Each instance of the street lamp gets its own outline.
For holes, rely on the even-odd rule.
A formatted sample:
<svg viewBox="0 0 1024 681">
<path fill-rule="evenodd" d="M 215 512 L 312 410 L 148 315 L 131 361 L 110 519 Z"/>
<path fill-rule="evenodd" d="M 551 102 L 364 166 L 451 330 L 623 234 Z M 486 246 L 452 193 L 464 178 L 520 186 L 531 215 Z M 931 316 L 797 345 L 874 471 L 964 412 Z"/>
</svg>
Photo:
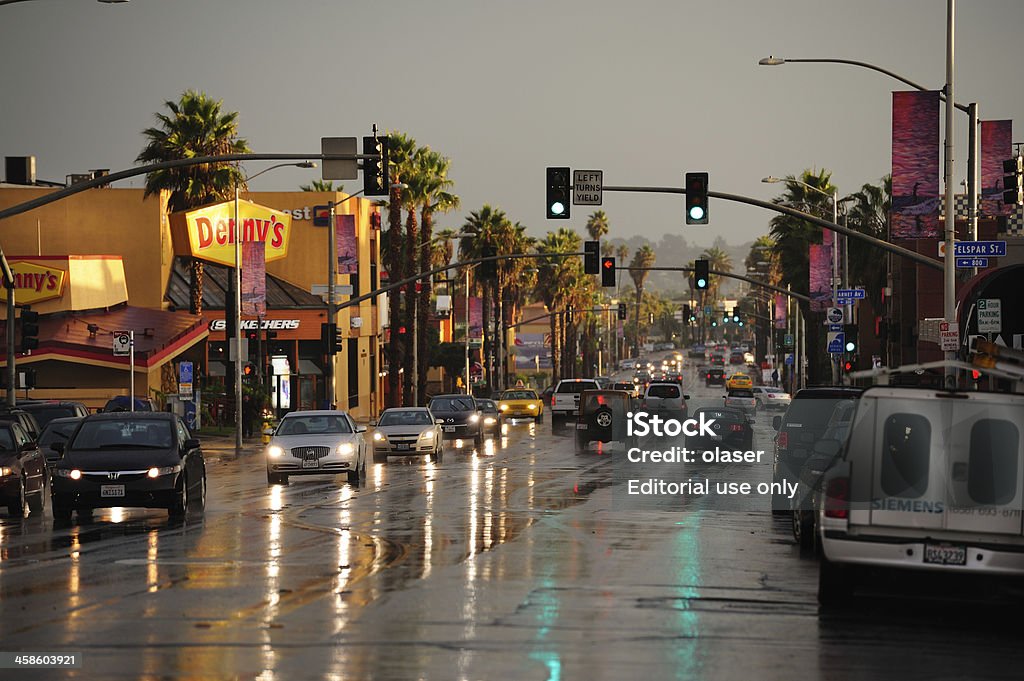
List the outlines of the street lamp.
<svg viewBox="0 0 1024 681">
<path fill-rule="evenodd" d="M 239 218 L 239 203 L 240 183 L 236 182 L 234 189 L 234 216 L 233 229 L 234 251 L 234 271 L 231 281 L 234 286 L 233 302 L 234 306 L 235 352 L 235 401 L 236 433 L 235 444 L 236 452 L 241 450 L 243 441 L 242 387 L 243 377 L 243 336 L 241 326 L 241 232 Z M 305 161 L 275 164 L 241 181 L 245 183 L 265 173 L 280 167 L 316 168 L 316 162 Z"/>
<path fill-rule="evenodd" d="M 945 113 L 944 197 L 945 215 L 944 237 L 949 255 L 944 260 L 944 297 L 943 316 L 947 321 L 954 322 L 956 317 L 956 278 L 955 261 L 951 254 L 955 251 L 955 222 L 953 194 L 953 107 L 965 112 L 969 115 L 968 189 L 968 219 L 971 240 L 977 240 L 978 233 L 979 163 L 978 104 L 963 105 L 955 102 L 953 83 L 954 0 L 947 0 L 946 82 L 938 97 L 946 102 Z M 804 59 L 787 59 L 770 56 L 759 60 L 759 65 L 774 66 L 789 63 L 835 63 L 863 67 L 889 76 L 919 91 L 928 91 L 928 88 L 884 68 L 862 61 L 828 58 Z M 947 383 L 954 378 L 947 369 Z M 956 353 L 946 353 L 947 360 L 953 358 Z"/>
<path fill-rule="evenodd" d="M 769 176 L 761 179 L 762 183 L 773 183 L 784 182 L 798 184 L 830 198 L 832 202 L 833 212 L 832 224 L 838 224 L 838 191 L 834 188 L 831 194 L 815 186 L 796 178 L 784 179 Z M 839 270 L 838 251 L 838 235 L 833 231 L 832 264 L 831 280 L 832 306 L 838 305 L 838 274 Z M 833 384 L 839 384 L 839 363 L 838 356 L 830 358 Z M 844 307 L 844 322 L 846 313 Z"/>
</svg>

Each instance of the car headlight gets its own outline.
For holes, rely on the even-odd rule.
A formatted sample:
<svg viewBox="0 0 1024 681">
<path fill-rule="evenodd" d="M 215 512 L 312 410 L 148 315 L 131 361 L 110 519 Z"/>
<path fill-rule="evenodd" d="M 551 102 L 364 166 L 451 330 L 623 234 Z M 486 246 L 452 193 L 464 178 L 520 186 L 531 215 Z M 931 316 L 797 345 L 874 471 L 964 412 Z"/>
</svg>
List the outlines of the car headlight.
<svg viewBox="0 0 1024 681">
<path fill-rule="evenodd" d="M 507 411 L 509 407 L 505 404 L 501 404 L 503 405 L 500 405 L 500 410 L 503 411 Z"/>
<path fill-rule="evenodd" d="M 338 445 L 337 450 L 336 449 L 337 454 L 345 456 L 350 455 L 354 452 L 354 446 L 350 443 L 346 442 Z"/>
<path fill-rule="evenodd" d="M 79 480 L 82 476 L 82 472 L 78 469 L 72 469 L 66 473 L 68 477 L 74 480 Z"/>
<path fill-rule="evenodd" d="M 485 425 L 491 425 L 495 423 L 496 423 L 496 419 L 492 417 L 486 417 L 484 420 Z"/>
<path fill-rule="evenodd" d="M 268 447 L 267 452 L 268 457 L 273 458 L 277 458 L 283 455 L 284 451 L 283 448 L 277 445 L 272 445 Z"/>
<path fill-rule="evenodd" d="M 528 405 L 528 408 L 531 410 L 535 410 L 537 409 L 537 405 L 533 403 L 532 403 Z"/>
<path fill-rule="evenodd" d="M 181 471 L 181 464 L 176 464 L 176 465 L 164 467 L 152 467 L 147 472 L 147 477 L 154 478 L 177 473 Z"/>
<path fill-rule="evenodd" d="M 434 433 L 433 429 L 429 429 L 424 431 L 420 434 L 419 439 L 429 440 L 434 438 Z"/>
<path fill-rule="evenodd" d="M 4 477 L 14 475 L 14 470 L 10 467 L 0 467 L 0 477 Z"/>
<path fill-rule="evenodd" d="M 480 418 L 479 414 L 472 414 L 469 418 L 469 422 L 472 423 L 477 423 L 480 419 Z"/>
<path fill-rule="evenodd" d="M 375 431 L 373 434 L 373 440 L 378 442 L 382 441 L 386 439 L 384 435 L 384 434 L 379 431 Z"/>
</svg>

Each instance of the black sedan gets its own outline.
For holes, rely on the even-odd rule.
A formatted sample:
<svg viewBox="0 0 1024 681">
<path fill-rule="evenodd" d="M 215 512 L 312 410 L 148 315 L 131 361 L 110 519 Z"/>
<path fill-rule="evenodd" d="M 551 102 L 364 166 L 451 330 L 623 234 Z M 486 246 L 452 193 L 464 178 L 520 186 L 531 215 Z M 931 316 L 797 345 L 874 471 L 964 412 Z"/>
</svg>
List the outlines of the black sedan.
<svg viewBox="0 0 1024 681">
<path fill-rule="evenodd" d="M 484 441 L 483 416 L 475 398 L 471 395 L 459 394 L 434 396 L 427 405 L 430 412 L 442 427 L 442 438 L 451 439 L 473 440 L 476 447 L 482 446 Z"/>
<path fill-rule="evenodd" d="M 733 448 L 745 451 L 751 450 L 753 443 L 753 432 L 752 421 L 743 410 L 729 407 L 719 408 L 700 408 L 690 417 L 697 421 L 708 421 L 714 421 L 710 428 L 714 431 L 714 436 L 694 436 L 686 438 L 686 448 L 701 451 L 718 447 Z"/>
<path fill-rule="evenodd" d="M 116 507 L 166 508 L 171 516 L 183 516 L 192 507 L 199 511 L 205 506 L 206 484 L 205 462 L 199 441 L 192 437 L 181 418 L 169 413 L 155 412 L 116 412 L 91 415 L 84 419 L 67 444 L 54 443 L 63 456 L 53 471 L 52 500 L 55 520 L 68 520 L 73 510 L 88 512 L 95 508 Z"/>
<path fill-rule="evenodd" d="M 17 421 L 2 421 L 0 425 L 0 503 L 6 505 L 10 516 L 22 518 L 29 512 L 42 510 L 45 499 L 46 487 L 48 478 L 45 459 L 35 443 Z"/>
<path fill-rule="evenodd" d="M 489 399 L 476 399 L 481 412 L 482 420 L 482 428 L 485 436 L 489 436 L 496 439 L 500 439 L 501 433 L 501 418 L 497 403 L 493 400 Z"/>
</svg>

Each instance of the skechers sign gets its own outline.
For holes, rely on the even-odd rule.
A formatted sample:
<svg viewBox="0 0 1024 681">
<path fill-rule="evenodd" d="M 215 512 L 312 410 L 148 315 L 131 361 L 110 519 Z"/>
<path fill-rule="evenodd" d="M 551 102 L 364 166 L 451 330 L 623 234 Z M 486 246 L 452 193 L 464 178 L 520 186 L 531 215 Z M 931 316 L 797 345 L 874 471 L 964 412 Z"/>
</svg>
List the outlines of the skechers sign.
<svg viewBox="0 0 1024 681">
<path fill-rule="evenodd" d="M 299 328 L 300 324 L 300 320 L 294 319 L 278 319 L 270 320 L 264 319 L 258 327 L 263 330 L 294 330 Z M 225 319 L 213 319 L 209 325 L 209 330 L 213 332 L 222 331 L 226 329 Z M 258 320 L 250 319 L 252 320 L 241 320 L 241 328 L 246 331 L 257 330 Z"/>
<path fill-rule="evenodd" d="M 234 220 L 235 208 L 233 200 L 188 212 L 185 216 L 191 253 L 196 258 L 231 266 L 235 264 L 234 238 L 235 230 Z M 292 217 L 291 213 L 269 208 L 247 201 L 238 201 L 238 213 L 240 228 L 240 241 L 245 242 L 265 242 L 265 261 L 269 262 L 286 257 Z"/>
</svg>

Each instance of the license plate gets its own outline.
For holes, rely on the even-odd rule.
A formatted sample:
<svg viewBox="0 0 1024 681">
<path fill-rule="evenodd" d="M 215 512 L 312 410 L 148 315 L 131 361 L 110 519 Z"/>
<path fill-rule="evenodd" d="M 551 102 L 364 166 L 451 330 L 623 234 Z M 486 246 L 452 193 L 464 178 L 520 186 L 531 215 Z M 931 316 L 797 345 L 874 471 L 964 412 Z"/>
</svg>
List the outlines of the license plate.
<svg viewBox="0 0 1024 681">
<path fill-rule="evenodd" d="M 924 563 L 930 564 L 947 565 L 966 565 L 966 547 L 961 545 L 939 544 L 925 544 Z"/>
<path fill-rule="evenodd" d="M 396 443 L 395 447 L 397 451 L 398 450 L 408 450 L 411 446 L 407 443 Z"/>
<path fill-rule="evenodd" d="M 586 423 L 577 423 L 576 425 L 576 429 L 579 430 L 586 430 L 588 426 Z"/>
<path fill-rule="evenodd" d="M 444 432 L 448 433 L 452 433 L 456 432 L 456 427 L 454 426 L 444 426 Z"/>
<path fill-rule="evenodd" d="M 100 497 L 125 497 L 125 485 L 102 485 L 100 489 Z"/>
<path fill-rule="evenodd" d="M 301 467 L 305 469 L 310 468 L 319 468 L 319 460 L 315 459 L 304 459 L 301 463 Z"/>
</svg>

